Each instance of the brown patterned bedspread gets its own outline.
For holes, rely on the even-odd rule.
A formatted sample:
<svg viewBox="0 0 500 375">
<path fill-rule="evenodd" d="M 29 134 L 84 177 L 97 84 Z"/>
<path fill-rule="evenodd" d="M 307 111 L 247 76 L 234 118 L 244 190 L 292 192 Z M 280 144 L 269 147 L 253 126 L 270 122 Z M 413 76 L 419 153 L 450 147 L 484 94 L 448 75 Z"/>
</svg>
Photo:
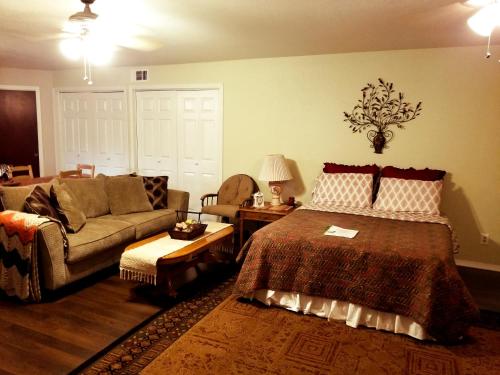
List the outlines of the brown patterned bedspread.
<svg viewBox="0 0 500 375">
<path fill-rule="evenodd" d="M 240 259 L 245 258 L 235 288 L 235 293 L 243 296 L 260 289 L 268 289 L 299 293 L 346 301 L 382 311 L 408 316 L 423 326 L 430 335 L 439 340 L 446 341 L 455 340 L 464 335 L 468 326 L 478 317 L 478 310 L 458 273 L 453 259 L 450 229 L 444 224 L 413 222 L 339 213 L 315 211 L 305 209 L 294 212 L 254 233 L 240 253 Z M 330 225 L 359 230 L 357 236 L 353 239 L 329 236 L 323 234 Z"/>
</svg>

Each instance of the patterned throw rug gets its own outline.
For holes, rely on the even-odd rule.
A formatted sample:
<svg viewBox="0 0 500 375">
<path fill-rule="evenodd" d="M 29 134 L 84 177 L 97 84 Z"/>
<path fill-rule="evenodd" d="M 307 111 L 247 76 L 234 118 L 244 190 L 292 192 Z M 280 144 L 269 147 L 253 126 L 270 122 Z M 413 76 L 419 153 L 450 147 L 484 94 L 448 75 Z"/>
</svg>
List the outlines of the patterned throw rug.
<svg viewBox="0 0 500 375">
<path fill-rule="evenodd" d="M 143 370 L 143 374 L 314 374 L 418 375 L 500 374 L 500 330 L 472 327 L 469 337 L 461 344 L 449 346 L 417 341 L 408 337 L 369 329 L 353 329 L 340 322 L 332 322 L 316 317 L 299 314 L 276 308 L 269 308 L 256 303 L 244 303 L 231 296 L 173 344 L 147 367 Z"/>
<path fill-rule="evenodd" d="M 365 328 L 353 329 L 342 323 L 291 312 L 275 307 L 270 308 L 258 303 L 242 302 L 230 295 L 234 277 L 179 303 L 120 344 L 83 372 L 89 374 L 134 374 L 140 372 L 146 374 L 337 374 L 341 375 L 358 374 L 376 375 L 380 374 L 403 375 L 471 375 L 500 374 L 500 321 L 497 314 L 485 314 L 482 323 L 471 328 L 469 336 L 462 343 L 450 346 L 418 341 L 405 336 Z"/>
</svg>

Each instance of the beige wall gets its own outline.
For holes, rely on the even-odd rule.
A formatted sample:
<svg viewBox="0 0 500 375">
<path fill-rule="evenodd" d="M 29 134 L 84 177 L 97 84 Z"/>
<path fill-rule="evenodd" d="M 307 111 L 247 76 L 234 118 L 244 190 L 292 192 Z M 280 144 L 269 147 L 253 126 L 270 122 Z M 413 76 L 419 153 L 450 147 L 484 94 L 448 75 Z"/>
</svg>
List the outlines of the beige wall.
<svg viewBox="0 0 500 375">
<path fill-rule="evenodd" d="M 224 88 L 224 177 L 237 173 L 248 173 L 256 178 L 264 155 L 270 153 L 282 153 L 293 162 L 296 178 L 289 188 L 303 201 L 308 201 L 313 180 L 321 170 L 324 160 L 352 164 L 376 163 L 386 165 L 440 168 L 448 171 L 444 194 L 443 210 L 455 226 L 462 248 L 459 258 L 500 265 L 500 224 L 499 220 L 500 198 L 500 147 L 499 130 L 500 108 L 500 66 L 483 58 L 483 47 L 376 52 L 234 61 L 150 67 L 150 81 L 144 85 L 159 85 L 222 83 Z M 410 102 L 423 101 L 423 114 L 403 130 L 396 129 L 394 139 L 382 155 L 374 154 L 364 134 L 353 134 L 343 120 L 342 111 L 350 111 L 360 96 L 360 89 L 368 82 L 375 82 L 378 76 L 395 83 L 395 89 L 403 91 Z M 95 86 L 130 85 L 131 68 L 109 68 L 95 71 Z M 61 71 L 54 74 L 54 87 L 84 86 L 77 71 Z M 492 237 L 488 246 L 479 246 L 479 232 L 487 232 Z M 264 182 L 259 185 L 267 193 Z"/>
<path fill-rule="evenodd" d="M 43 149 L 44 169 L 45 175 L 51 175 L 55 173 L 54 133 L 53 122 L 52 90 L 53 86 L 52 79 L 52 72 L 48 71 L 5 68 L 0 67 L 0 85 L 13 86 L 24 86 L 39 87 L 40 92 L 42 135 L 44 150 Z"/>
</svg>

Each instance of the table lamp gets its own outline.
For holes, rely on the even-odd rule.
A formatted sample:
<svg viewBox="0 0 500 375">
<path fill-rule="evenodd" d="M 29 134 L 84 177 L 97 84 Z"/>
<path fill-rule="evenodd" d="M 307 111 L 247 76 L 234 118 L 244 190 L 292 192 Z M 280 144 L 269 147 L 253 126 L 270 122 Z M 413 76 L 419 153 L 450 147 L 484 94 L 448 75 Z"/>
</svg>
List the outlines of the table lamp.
<svg viewBox="0 0 500 375">
<path fill-rule="evenodd" d="M 270 189 L 272 194 L 272 200 L 271 205 L 276 206 L 282 203 L 280 196 L 281 192 L 281 182 L 293 179 L 292 175 L 286 163 L 284 156 L 280 154 L 273 154 L 271 155 L 266 155 L 258 178 L 260 180 L 269 182 Z"/>
</svg>

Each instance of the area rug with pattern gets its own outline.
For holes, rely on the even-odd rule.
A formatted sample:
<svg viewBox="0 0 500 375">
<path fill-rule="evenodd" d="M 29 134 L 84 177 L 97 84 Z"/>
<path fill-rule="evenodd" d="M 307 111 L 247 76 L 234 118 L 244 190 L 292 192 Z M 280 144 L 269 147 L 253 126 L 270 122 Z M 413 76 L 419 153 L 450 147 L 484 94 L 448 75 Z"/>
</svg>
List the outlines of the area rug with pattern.
<svg viewBox="0 0 500 375">
<path fill-rule="evenodd" d="M 267 307 L 259 303 L 239 300 L 234 296 L 230 296 L 234 277 L 178 304 L 126 339 L 102 358 L 85 369 L 84 374 L 134 374 L 140 372 L 146 374 L 353 374 L 457 375 L 500 374 L 500 322 L 497 314 L 486 314 L 486 319 L 480 324 L 471 328 L 469 334 L 461 343 L 453 345 L 442 345 L 430 342 L 421 342 L 405 336 L 363 328 L 353 329 L 343 323 L 305 315 L 273 307 Z"/>
</svg>

